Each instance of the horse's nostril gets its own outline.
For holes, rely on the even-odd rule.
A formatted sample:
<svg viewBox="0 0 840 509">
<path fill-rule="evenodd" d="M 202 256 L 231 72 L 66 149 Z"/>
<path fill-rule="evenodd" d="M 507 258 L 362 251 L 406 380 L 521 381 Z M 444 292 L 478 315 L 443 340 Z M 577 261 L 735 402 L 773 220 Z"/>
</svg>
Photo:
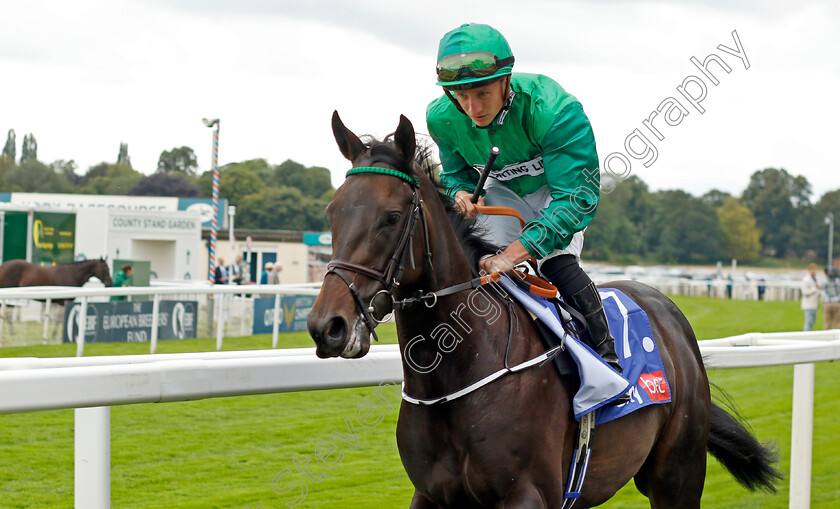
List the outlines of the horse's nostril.
<svg viewBox="0 0 840 509">
<path fill-rule="evenodd" d="M 334 343 L 332 344 L 343 342 L 346 334 L 346 323 L 344 319 L 340 317 L 333 317 L 327 325 L 324 335 L 324 338 L 327 343 Z"/>
</svg>

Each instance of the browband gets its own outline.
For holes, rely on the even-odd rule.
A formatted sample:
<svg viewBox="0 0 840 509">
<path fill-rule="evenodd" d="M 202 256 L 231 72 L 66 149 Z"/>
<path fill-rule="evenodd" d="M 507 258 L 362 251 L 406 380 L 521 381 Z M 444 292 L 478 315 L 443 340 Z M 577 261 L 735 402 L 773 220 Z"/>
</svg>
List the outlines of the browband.
<svg viewBox="0 0 840 509">
<path fill-rule="evenodd" d="M 407 182 L 416 188 L 419 184 L 419 179 L 416 177 L 412 177 L 400 171 L 388 168 L 374 167 L 357 167 L 350 170 L 345 174 L 348 177 L 355 174 L 368 173 L 373 173 L 387 175 L 399 178 Z"/>
</svg>

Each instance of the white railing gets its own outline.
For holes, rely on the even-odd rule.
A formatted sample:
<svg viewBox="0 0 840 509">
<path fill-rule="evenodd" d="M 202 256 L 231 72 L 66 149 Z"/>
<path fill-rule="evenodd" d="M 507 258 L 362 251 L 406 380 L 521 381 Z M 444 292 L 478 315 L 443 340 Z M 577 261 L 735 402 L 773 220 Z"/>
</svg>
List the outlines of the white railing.
<svg viewBox="0 0 840 509">
<path fill-rule="evenodd" d="M 89 287 L 85 288 L 60 286 L 5 288 L 0 289 L 0 306 L 4 307 L 7 300 L 37 299 L 45 301 L 48 308 L 52 300 L 65 300 L 78 299 L 81 303 L 80 310 L 77 321 L 78 329 L 76 340 L 78 357 L 84 356 L 87 304 L 92 300 L 115 296 L 144 296 L 151 295 L 153 300 L 152 324 L 159 324 L 159 306 L 163 296 L 203 295 L 275 295 L 272 335 L 272 348 L 276 348 L 278 343 L 281 305 L 280 300 L 281 295 L 318 295 L 320 284 L 248 285 L 208 285 L 133 287 L 110 288 L 102 287 Z M 216 299 L 216 350 L 222 350 L 226 315 L 223 305 L 224 299 Z M 158 337 L 158 327 L 152 326 L 150 338 L 150 353 L 156 353 Z M 45 322 L 44 326 L 45 336 L 49 324 Z M 47 313 L 43 319 L 49 320 Z"/>
<path fill-rule="evenodd" d="M 110 405 L 192 400 L 205 398 L 374 385 L 402 380 L 400 354 L 397 345 L 376 345 L 363 359 L 317 359 L 313 348 L 278 350 L 53 359 L 25 358 L 0 359 L 0 414 L 76 407 L 75 484 L 76 507 L 95 508 L 110 507 Z M 840 330 L 811 332 L 752 334 L 698 342 L 708 368 L 738 368 L 795 363 L 792 425 L 790 508 L 809 507 L 812 445 L 814 362 L 840 360 Z"/>
<path fill-rule="evenodd" d="M 666 294 L 718 298 L 731 298 L 737 300 L 761 300 L 772 301 L 797 300 L 801 298 L 801 281 L 771 281 L 745 280 L 730 281 L 726 279 L 713 279 L 709 280 L 681 278 L 660 276 L 628 276 L 621 274 L 603 274 L 595 273 L 590 276 L 599 285 L 610 281 L 632 279 L 653 287 Z"/>
</svg>

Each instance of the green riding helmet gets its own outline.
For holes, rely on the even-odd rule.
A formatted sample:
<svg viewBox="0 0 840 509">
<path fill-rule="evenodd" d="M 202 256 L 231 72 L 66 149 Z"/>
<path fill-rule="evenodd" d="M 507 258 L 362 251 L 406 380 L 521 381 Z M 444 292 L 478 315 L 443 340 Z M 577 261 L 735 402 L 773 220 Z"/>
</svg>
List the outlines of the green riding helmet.
<svg viewBox="0 0 840 509">
<path fill-rule="evenodd" d="M 471 23 L 462 25 L 444 35 L 439 44 L 436 69 L 438 80 L 436 84 L 445 87 L 453 87 L 490 80 L 511 74 L 514 60 L 510 46 L 502 34 L 494 28 L 484 24 Z"/>
</svg>

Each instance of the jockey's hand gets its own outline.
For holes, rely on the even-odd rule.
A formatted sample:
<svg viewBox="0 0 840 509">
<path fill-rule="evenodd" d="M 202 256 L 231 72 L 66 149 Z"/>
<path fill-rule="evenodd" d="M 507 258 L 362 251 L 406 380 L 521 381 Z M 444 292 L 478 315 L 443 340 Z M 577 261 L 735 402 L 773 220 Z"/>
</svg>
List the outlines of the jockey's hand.
<svg viewBox="0 0 840 509">
<path fill-rule="evenodd" d="M 478 202 L 474 205 L 471 201 L 472 193 L 464 190 L 460 190 L 455 193 L 454 200 L 456 208 L 464 215 L 469 218 L 476 216 L 478 212 L 475 205 L 485 206 L 483 198 L 479 197 Z"/>
<path fill-rule="evenodd" d="M 516 265 L 531 258 L 531 256 L 520 241 L 516 240 L 503 251 L 494 255 L 484 258 L 479 261 L 479 270 L 488 274 L 501 273 L 505 273 L 513 271 Z"/>
</svg>

